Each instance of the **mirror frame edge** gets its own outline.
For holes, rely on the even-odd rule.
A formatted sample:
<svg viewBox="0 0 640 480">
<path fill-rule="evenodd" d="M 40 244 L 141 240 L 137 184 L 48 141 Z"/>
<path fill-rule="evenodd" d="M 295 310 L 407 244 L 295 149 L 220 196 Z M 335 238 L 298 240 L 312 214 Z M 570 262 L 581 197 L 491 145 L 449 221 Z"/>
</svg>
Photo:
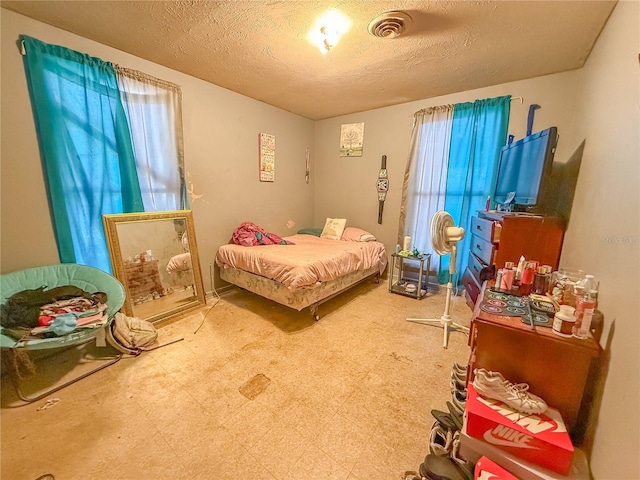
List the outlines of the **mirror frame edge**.
<svg viewBox="0 0 640 480">
<path fill-rule="evenodd" d="M 125 315 L 134 317 L 132 299 L 127 282 L 119 239 L 116 228 L 118 223 L 130 223 L 154 220 L 184 218 L 189 241 L 189 247 L 196 291 L 196 301 L 192 304 L 175 308 L 146 318 L 144 319 L 154 324 L 173 319 L 193 310 L 206 306 L 206 294 L 204 286 L 192 214 L 192 210 L 176 210 L 172 211 L 148 212 L 139 212 L 116 214 L 103 214 L 103 222 L 113 275 L 123 284 L 126 294 L 122 310 Z"/>
</svg>

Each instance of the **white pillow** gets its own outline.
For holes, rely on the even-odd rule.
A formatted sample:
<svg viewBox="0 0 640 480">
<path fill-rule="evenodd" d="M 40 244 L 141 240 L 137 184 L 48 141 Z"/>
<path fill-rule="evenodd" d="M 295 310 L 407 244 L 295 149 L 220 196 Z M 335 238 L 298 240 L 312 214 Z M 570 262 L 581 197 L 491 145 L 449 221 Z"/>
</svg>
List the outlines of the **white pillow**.
<svg viewBox="0 0 640 480">
<path fill-rule="evenodd" d="M 320 237 L 335 240 L 340 240 L 346 225 L 346 219 L 341 219 L 327 218 L 323 229 Z"/>
</svg>

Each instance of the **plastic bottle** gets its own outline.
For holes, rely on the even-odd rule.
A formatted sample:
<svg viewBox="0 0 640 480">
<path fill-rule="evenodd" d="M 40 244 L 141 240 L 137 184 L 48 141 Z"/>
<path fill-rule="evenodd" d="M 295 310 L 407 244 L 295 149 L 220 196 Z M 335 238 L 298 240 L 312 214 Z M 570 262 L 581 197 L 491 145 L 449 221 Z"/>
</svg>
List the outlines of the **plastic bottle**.
<svg viewBox="0 0 640 480">
<path fill-rule="evenodd" d="M 592 298 L 597 307 L 597 298 L 599 286 L 599 282 L 595 279 L 593 275 L 585 275 L 586 282 L 585 289 L 585 293 L 590 292 Z"/>
<path fill-rule="evenodd" d="M 499 289 L 509 292 L 512 289 L 514 277 L 513 262 L 506 262 L 503 270 L 502 268 L 502 277 Z"/>
<path fill-rule="evenodd" d="M 576 322 L 574 328 L 574 337 L 582 339 L 587 339 L 589 336 L 591 324 L 595 308 L 595 298 L 592 297 L 592 291 L 586 291 L 583 297 L 577 297 L 577 304 L 575 316 L 576 318 Z"/>
<path fill-rule="evenodd" d="M 535 272 L 534 266 L 534 262 L 526 262 L 522 272 L 520 286 L 520 295 L 525 296 L 529 295 L 531 293 Z"/>
<path fill-rule="evenodd" d="M 585 339 L 589 337 L 591 324 L 597 300 L 598 283 L 595 280 L 593 275 L 586 275 L 585 278 L 577 282 L 575 286 L 576 306 L 575 314 L 576 322 L 574 328 L 574 335 L 576 338 Z"/>
<path fill-rule="evenodd" d="M 574 329 L 575 321 L 575 308 L 567 305 L 561 305 L 559 311 L 555 314 L 552 326 L 552 330 L 555 334 L 566 337 L 571 337 Z"/>
<path fill-rule="evenodd" d="M 546 266 L 541 266 L 537 268 L 537 272 L 534 277 L 533 288 L 534 293 L 541 295 L 545 294 L 547 290 L 547 285 Z"/>
<path fill-rule="evenodd" d="M 518 285 L 521 280 L 522 273 L 524 269 L 525 263 L 525 257 L 521 256 L 517 265 L 515 277 L 515 280 Z"/>
<path fill-rule="evenodd" d="M 578 298 L 583 297 L 589 291 L 591 298 L 595 301 L 597 301 L 597 296 L 599 284 L 595 279 L 593 275 L 586 274 L 582 279 L 576 281 L 573 287 L 573 293 L 576 298 L 576 304 Z"/>
<path fill-rule="evenodd" d="M 553 270 L 551 266 L 549 265 L 542 265 L 545 269 L 545 293 L 549 292 L 550 293 L 552 289 L 552 274 Z"/>
</svg>

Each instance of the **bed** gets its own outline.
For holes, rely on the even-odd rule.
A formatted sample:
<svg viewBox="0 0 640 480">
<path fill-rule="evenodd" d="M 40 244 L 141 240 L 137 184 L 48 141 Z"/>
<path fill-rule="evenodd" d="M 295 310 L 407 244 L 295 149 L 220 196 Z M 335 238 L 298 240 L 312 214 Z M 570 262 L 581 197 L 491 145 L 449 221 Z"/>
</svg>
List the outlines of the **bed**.
<svg viewBox="0 0 640 480">
<path fill-rule="evenodd" d="M 323 238 L 308 234 L 297 234 L 282 238 L 293 244 L 246 246 L 230 244 L 220 246 L 215 260 L 220 270 L 220 277 L 230 283 L 273 301 L 300 311 L 308 307 L 314 319 L 319 320 L 318 309 L 319 305 L 368 278 L 376 277 L 377 283 L 387 264 L 387 257 L 384 244 L 376 241 L 348 241 Z"/>
<path fill-rule="evenodd" d="M 166 270 L 174 286 L 179 287 L 189 287 L 194 285 L 194 278 L 190 252 L 180 254 L 176 255 L 171 258 L 167 265 Z"/>
</svg>

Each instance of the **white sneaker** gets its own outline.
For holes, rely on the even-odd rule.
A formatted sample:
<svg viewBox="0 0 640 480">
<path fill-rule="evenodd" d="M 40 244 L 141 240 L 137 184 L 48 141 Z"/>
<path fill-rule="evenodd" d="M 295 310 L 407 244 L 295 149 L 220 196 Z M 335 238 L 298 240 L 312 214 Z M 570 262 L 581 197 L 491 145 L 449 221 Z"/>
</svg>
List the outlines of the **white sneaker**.
<svg viewBox="0 0 640 480">
<path fill-rule="evenodd" d="M 452 374 L 456 374 L 457 376 L 461 378 L 466 379 L 467 373 L 467 365 L 461 365 L 457 363 L 454 363 L 452 367 Z"/>
<path fill-rule="evenodd" d="M 501 401 L 520 412 L 528 414 L 540 414 L 547 410 L 547 404 L 543 399 L 529 392 L 528 393 L 529 385 L 525 383 L 514 384 L 505 379 L 499 372 L 494 372 L 483 369 L 474 370 L 475 377 L 473 383 L 475 390 L 484 397 Z"/>
<path fill-rule="evenodd" d="M 453 393 L 455 390 L 463 392 L 466 391 L 466 379 L 462 379 L 452 372 L 451 377 L 450 384 L 450 388 L 452 395 Z"/>
</svg>

